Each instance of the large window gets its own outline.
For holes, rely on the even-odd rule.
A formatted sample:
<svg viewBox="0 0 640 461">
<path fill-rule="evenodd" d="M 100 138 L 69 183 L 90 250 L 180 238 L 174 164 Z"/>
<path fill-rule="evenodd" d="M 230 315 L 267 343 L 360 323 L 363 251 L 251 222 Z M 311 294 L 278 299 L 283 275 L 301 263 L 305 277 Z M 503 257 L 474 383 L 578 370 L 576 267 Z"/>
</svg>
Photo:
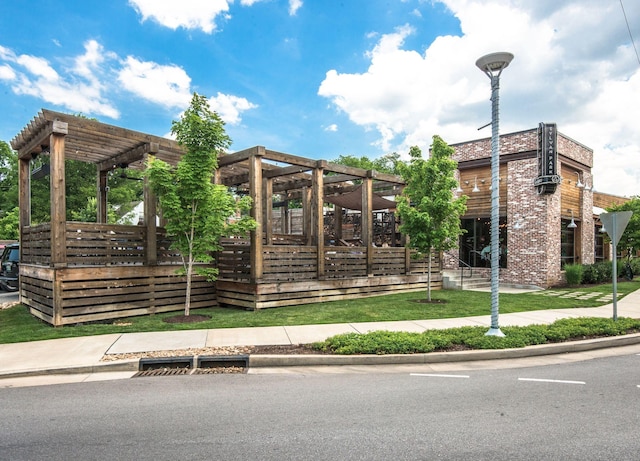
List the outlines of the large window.
<svg viewBox="0 0 640 461">
<path fill-rule="evenodd" d="M 491 239 L 490 235 L 491 219 L 486 218 L 461 219 L 461 228 L 467 231 L 460 237 L 459 252 L 459 259 L 472 267 L 490 267 L 491 255 Z M 500 227 L 500 267 L 505 268 L 507 259 L 506 236 L 506 218 L 500 218 L 499 229 Z"/>
<path fill-rule="evenodd" d="M 594 225 L 594 254 L 595 262 L 600 262 L 605 260 L 605 249 L 604 234 L 602 231 L 602 225 Z"/>
<path fill-rule="evenodd" d="M 573 264 L 575 261 L 575 235 L 574 228 L 569 228 L 570 220 L 562 219 L 561 222 L 561 267 L 563 267 L 567 264 Z"/>
</svg>

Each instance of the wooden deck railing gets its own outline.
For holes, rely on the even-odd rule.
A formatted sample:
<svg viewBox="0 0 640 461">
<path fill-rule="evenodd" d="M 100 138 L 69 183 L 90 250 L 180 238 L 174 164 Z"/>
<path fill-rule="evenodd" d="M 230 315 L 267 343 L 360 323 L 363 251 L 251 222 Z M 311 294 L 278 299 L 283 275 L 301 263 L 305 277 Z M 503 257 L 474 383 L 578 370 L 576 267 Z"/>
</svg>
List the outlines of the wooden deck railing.
<svg viewBox="0 0 640 461">
<path fill-rule="evenodd" d="M 65 235 L 66 245 L 66 265 L 74 266 L 144 265 L 145 261 L 146 229 L 141 226 L 72 222 L 67 222 Z M 51 229 L 50 222 L 27 227 L 23 233 L 22 244 L 22 261 L 27 264 L 44 265 L 48 267 L 51 263 Z M 179 253 L 169 249 L 171 241 L 166 237 L 165 228 L 157 228 L 157 258 L 158 264 L 181 264 L 181 258 Z"/>
<path fill-rule="evenodd" d="M 146 227 L 135 226 L 73 222 L 66 222 L 66 262 L 68 266 L 145 265 Z M 427 258 L 417 260 L 409 257 L 404 247 L 373 248 L 371 268 L 367 268 L 367 255 L 365 247 L 326 246 L 324 254 L 324 279 L 356 277 L 402 275 L 413 273 L 426 273 L 428 269 Z M 318 279 L 317 268 L 317 247 L 297 244 L 284 245 L 279 242 L 273 245 L 263 245 L 263 281 L 293 281 Z M 249 281 L 251 272 L 250 244 L 248 239 L 233 238 L 222 240 L 223 250 L 216 255 L 220 279 Z M 27 227 L 23 235 L 23 263 L 48 266 L 51 262 L 51 238 L 50 223 Z M 179 252 L 169 250 L 170 242 L 163 227 L 157 229 L 157 264 L 182 264 Z M 439 271 L 439 259 L 434 256 L 432 260 L 432 271 Z"/>
</svg>

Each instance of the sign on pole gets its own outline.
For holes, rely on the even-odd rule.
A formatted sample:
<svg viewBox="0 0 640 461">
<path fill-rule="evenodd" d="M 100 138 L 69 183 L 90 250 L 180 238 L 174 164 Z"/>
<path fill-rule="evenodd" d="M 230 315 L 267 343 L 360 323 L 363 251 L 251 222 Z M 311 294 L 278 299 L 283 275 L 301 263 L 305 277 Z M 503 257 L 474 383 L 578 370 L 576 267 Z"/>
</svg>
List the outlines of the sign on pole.
<svg viewBox="0 0 640 461">
<path fill-rule="evenodd" d="M 632 211 L 623 211 L 619 212 L 604 213 L 600 215 L 600 219 L 604 226 L 606 232 L 612 240 L 613 248 L 613 259 L 612 263 L 613 268 L 612 272 L 613 286 L 613 321 L 617 320 L 617 245 L 621 237 L 624 232 L 633 213 Z"/>
</svg>

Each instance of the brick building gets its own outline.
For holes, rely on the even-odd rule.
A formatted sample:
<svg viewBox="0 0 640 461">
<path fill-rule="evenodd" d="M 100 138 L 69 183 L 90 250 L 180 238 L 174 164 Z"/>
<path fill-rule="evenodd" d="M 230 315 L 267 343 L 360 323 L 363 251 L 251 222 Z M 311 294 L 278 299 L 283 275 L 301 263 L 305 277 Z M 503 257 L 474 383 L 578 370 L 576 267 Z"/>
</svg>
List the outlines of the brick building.
<svg viewBox="0 0 640 461">
<path fill-rule="evenodd" d="M 500 283 L 548 287 L 563 283 L 563 265 L 570 263 L 589 264 L 607 256 L 600 230 L 601 225 L 594 213 L 594 195 L 607 202 L 606 194 L 594 193 L 592 176 L 593 150 L 556 131 L 553 124 L 542 125 L 538 128 L 501 135 L 500 140 Z M 487 138 L 451 145 L 455 150 L 454 158 L 458 163 L 458 194 L 468 195 L 467 211 L 462 220 L 462 226 L 467 232 L 460 239 L 459 248 L 445 253 L 443 260 L 444 269 L 458 269 L 463 263 L 472 266 L 475 274 L 490 274 L 488 254 L 490 250 L 491 182 L 491 138 Z M 544 147 L 544 127 L 551 127 L 553 134 L 550 157 L 546 157 L 548 146 Z"/>
</svg>

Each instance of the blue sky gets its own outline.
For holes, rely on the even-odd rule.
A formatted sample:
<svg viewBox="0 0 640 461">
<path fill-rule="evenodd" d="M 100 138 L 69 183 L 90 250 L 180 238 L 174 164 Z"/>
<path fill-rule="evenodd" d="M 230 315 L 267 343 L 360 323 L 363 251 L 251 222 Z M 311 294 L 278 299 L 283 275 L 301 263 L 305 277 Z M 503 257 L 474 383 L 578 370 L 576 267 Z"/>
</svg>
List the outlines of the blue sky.
<svg viewBox="0 0 640 461">
<path fill-rule="evenodd" d="M 235 151 L 256 145 L 297 155 L 330 160 L 346 154 L 373 158 L 394 151 L 405 155 L 413 144 L 427 150 L 434 133 L 453 143 L 490 136 L 490 129 L 476 130 L 490 121 L 489 80 L 475 66 L 476 58 L 494 51 L 511 51 L 516 57 L 501 79 L 501 133 L 534 128 L 541 121 L 557 123 L 560 131 L 594 150 L 595 190 L 627 196 L 640 195 L 640 63 L 625 22 L 624 9 L 636 46 L 640 46 L 640 2 L 634 0 L 408 0 L 14 0 L 0 3 L 0 139 L 8 142 L 43 108 L 84 114 L 115 125 L 159 135 L 169 135 L 171 121 L 178 118 L 194 91 L 210 98 L 211 106 L 223 117 Z"/>
</svg>

